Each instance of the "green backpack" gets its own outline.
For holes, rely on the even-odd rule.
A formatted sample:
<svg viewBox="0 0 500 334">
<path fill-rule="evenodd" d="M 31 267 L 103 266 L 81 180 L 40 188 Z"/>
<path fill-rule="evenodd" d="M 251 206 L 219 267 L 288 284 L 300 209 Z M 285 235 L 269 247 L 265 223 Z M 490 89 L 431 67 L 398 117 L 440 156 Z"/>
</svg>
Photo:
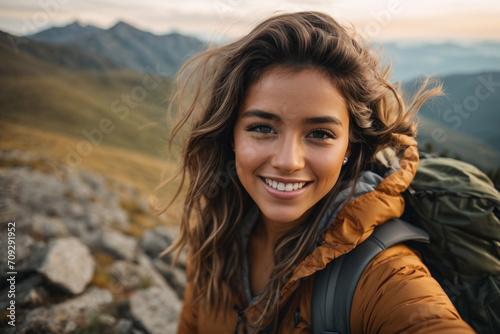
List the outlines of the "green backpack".
<svg viewBox="0 0 500 334">
<path fill-rule="evenodd" d="M 316 274 L 311 306 L 311 312 L 313 333 L 350 333 L 350 310 L 357 283 L 365 267 L 375 255 L 384 249 L 395 244 L 411 240 L 425 241 L 425 231 L 430 236 L 430 243 L 411 242 L 410 246 L 419 251 L 432 274 L 446 292 L 464 320 L 479 333 L 500 333 L 500 194 L 486 175 L 470 164 L 447 158 L 424 158 L 420 162 L 416 175 L 405 195 L 406 209 L 402 218 L 418 228 L 409 230 L 408 223 L 398 220 L 387 222 L 374 230 L 373 237 L 368 239 L 349 253 L 333 261 L 323 270 Z M 383 227 L 391 222 L 392 228 Z"/>
</svg>

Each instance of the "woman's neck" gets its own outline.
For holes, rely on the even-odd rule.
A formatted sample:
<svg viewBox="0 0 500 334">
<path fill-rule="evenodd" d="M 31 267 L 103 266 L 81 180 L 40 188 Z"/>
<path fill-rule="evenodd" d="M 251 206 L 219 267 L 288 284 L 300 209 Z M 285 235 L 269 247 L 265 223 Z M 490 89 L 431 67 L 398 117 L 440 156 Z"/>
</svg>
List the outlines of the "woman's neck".
<svg viewBox="0 0 500 334">
<path fill-rule="evenodd" d="M 250 237 L 248 249 L 249 275 L 251 292 L 254 296 L 260 293 L 267 283 L 275 265 L 274 260 L 274 250 L 277 240 L 291 230 L 303 222 L 309 213 L 309 211 L 297 220 L 292 222 L 277 222 L 267 219 L 261 215 Z"/>
<path fill-rule="evenodd" d="M 288 232 L 292 230 L 299 225 L 306 219 L 310 212 L 309 210 L 296 220 L 294 221 L 283 223 L 285 222 L 280 222 L 272 221 L 261 215 L 252 234 L 253 234 L 253 237 L 260 239 L 263 244 L 272 248 L 274 248 L 273 246 L 277 241 L 277 240 Z"/>
</svg>

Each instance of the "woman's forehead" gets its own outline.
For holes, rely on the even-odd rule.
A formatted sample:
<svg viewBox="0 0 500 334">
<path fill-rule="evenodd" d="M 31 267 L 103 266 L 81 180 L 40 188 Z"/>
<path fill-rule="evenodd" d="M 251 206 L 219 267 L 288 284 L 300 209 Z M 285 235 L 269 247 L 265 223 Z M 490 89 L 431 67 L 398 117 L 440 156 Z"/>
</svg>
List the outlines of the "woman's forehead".
<svg viewBox="0 0 500 334">
<path fill-rule="evenodd" d="M 288 117 L 297 117 L 301 119 L 328 119 L 340 120 L 336 123 L 348 123 L 348 114 L 344 97 L 333 84 L 331 79 L 324 72 L 314 69 L 292 70 L 285 67 L 277 67 L 268 70 L 253 84 L 249 88 L 240 109 L 240 115 L 253 109 L 251 115 L 255 116 L 264 114 L 274 115 L 276 119 L 284 119 Z"/>
</svg>

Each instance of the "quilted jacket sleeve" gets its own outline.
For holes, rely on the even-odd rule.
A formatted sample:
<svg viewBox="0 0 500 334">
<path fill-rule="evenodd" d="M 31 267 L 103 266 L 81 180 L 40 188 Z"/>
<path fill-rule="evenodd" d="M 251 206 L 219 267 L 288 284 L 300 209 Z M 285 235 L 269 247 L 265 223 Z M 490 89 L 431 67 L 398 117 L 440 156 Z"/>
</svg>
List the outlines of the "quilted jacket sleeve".
<svg viewBox="0 0 500 334">
<path fill-rule="evenodd" d="M 437 281 L 430 274 L 428 270 L 419 257 L 409 248 L 403 245 L 398 245 L 381 252 L 367 267 L 360 279 L 353 300 L 351 315 L 351 333 L 474 333 L 473 329 L 461 318 L 450 300 Z"/>
</svg>

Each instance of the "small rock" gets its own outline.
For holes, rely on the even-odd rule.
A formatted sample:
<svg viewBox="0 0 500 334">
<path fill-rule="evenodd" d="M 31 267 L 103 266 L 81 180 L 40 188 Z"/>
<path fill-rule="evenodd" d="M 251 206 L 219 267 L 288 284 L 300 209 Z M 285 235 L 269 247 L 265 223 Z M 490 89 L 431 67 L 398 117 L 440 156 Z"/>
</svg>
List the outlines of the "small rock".
<svg viewBox="0 0 500 334">
<path fill-rule="evenodd" d="M 34 247 L 36 243 L 34 239 L 30 236 L 24 233 L 16 233 L 15 238 L 16 244 L 16 267 L 25 261 L 29 259 L 32 253 Z M 7 242 L 6 238 L 6 232 L 2 238 L 2 242 Z M 2 248 L 2 250 L 7 248 L 6 243 Z M 16 229 L 17 227 L 17 221 L 16 223 Z"/>
<path fill-rule="evenodd" d="M 90 229 L 98 229 L 103 227 L 107 227 L 116 226 L 120 228 L 124 228 L 129 226 L 129 221 L 127 213 L 118 205 L 112 205 L 109 203 L 94 202 L 89 202 L 86 206 L 85 210 L 86 212 L 85 219 Z"/>
<path fill-rule="evenodd" d="M 20 222 L 23 221 L 21 213 L 23 210 L 22 206 L 17 203 L 13 198 L 7 197 L 0 197 L 0 223 L 4 223 L 16 221 Z"/>
<path fill-rule="evenodd" d="M 160 226 L 152 230 L 148 230 L 144 232 L 139 245 L 146 253 L 146 254 L 152 258 L 155 258 L 168 247 L 172 244 L 172 240 L 167 230 L 164 227 Z"/>
<path fill-rule="evenodd" d="M 33 229 L 35 232 L 39 233 L 46 239 L 58 237 L 64 237 L 68 235 L 68 229 L 64 223 L 57 217 L 49 217 L 45 215 L 41 214 L 35 214 L 32 219 Z"/>
<path fill-rule="evenodd" d="M 81 202 L 69 202 L 68 205 L 69 214 L 72 218 L 77 219 L 81 219 L 85 218 L 85 209 Z"/>
<path fill-rule="evenodd" d="M 50 282 L 57 285 L 74 294 L 80 294 L 91 280 L 93 276 L 95 267 L 95 261 L 90 252 L 87 246 L 82 243 L 79 239 L 72 237 L 67 238 L 52 240 L 48 248 L 47 254 L 39 270 Z"/>
<path fill-rule="evenodd" d="M 132 328 L 131 333 L 132 334 L 148 334 L 143 331 L 135 328 Z"/>
<path fill-rule="evenodd" d="M 17 198 L 19 195 L 19 191 L 20 183 L 22 182 L 22 178 L 20 174 L 20 168 L 16 167 L 17 168 L 4 169 L 0 169 L 0 189 L 2 198 Z"/>
<path fill-rule="evenodd" d="M 118 260 L 111 264 L 108 268 L 111 278 L 109 284 L 109 289 L 114 293 L 122 293 L 127 292 L 146 287 L 151 285 L 152 279 L 148 272 L 144 270 L 139 266 L 129 262 L 121 260 Z"/>
<path fill-rule="evenodd" d="M 77 234 L 80 240 L 87 245 L 92 249 L 99 248 L 101 248 L 101 232 L 99 231 L 89 231 L 84 228 L 80 228 L 78 232 L 80 234 Z M 77 221 L 73 223 L 78 223 Z"/>
<path fill-rule="evenodd" d="M 137 240 L 132 237 L 127 236 L 120 232 L 109 229 L 105 229 L 101 235 L 100 242 L 101 247 L 105 250 L 119 257 L 128 261 L 132 261 L 135 257 L 137 246 Z"/>
<path fill-rule="evenodd" d="M 41 285 L 42 281 L 42 276 L 38 274 L 30 276 L 27 278 L 20 281 L 16 281 L 15 287 L 16 293 L 15 292 L 16 307 L 23 308 L 28 305 L 32 306 L 35 305 L 39 305 L 46 299 L 47 293 Z M 9 306 L 10 300 L 8 297 L 9 285 L 2 290 L 0 290 L 0 309 L 4 310 Z"/>
<path fill-rule="evenodd" d="M 130 310 L 133 318 L 138 322 L 146 329 L 148 333 L 155 334 L 174 333 L 177 327 L 177 323 L 180 310 L 181 304 L 174 291 L 168 288 L 150 287 L 150 288 L 138 291 L 130 297 Z"/>
<path fill-rule="evenodd" d="M 91 188 L 87 183 L 82 180 L 81 175 L 83 172 L 81 171 L 77 172 L 73 171 L 68 173 L 66 182 L 68 186 L 68 191 L 71 196 L 79 201 L 84 200 L 91 200 L 94 196 L 93 192 Z"/>
<path fill-rule="evenodd" d="M 94 318 L 107 306 L 112 302 L 112 296 L 109 291 L 102 289 L 91 287 L 89 290 L 80 296 L 52 306 L 48 308 L 40 307 L 29 312 L 26 316 L 26 320 L 23 325 L 19 328 L 20 333 L 26 333 L 43 328 L 52 328 L 59 332 L 65 332 L 75 330 L 79 324 L 84 325 L 89 323 Z"/>
<path fill-rule="evenodd" d="M 31 208 L 34 212 L 45 213 L 52 216 L 57 216 L 64 217 L 66 213 L 66 202 L 64 194 L 66 190 L 66 184 L 59 181 L 55 175 L 47 175 L 37 171 L 21 170 L 23 171 L 18 171 L 22 177 L 22 181 L 19 186 L 19 203 L 27 207 Z"/>
<path fill-rule="evenodd" d="M 46 253 L 46 243 L 35 241 L 32 237 L 24 233 L 16 233 L 16 249 L 15 268 L 18 274 L 31 272 L 37 270 Z M 4 261 L 0 261 L 0 278 L 3 280 L 7 272 L 12 271 L 7 269 L 7 262 L 6 259 Z M 7 249 L 7 235 L 5 232 L 0 238 L 0 249 Z M 17 223 L 16 225 L 16 231 L 17 229 Z"/>
<path fill-rule="evenodd" d="M 151 279 L 151 285 L 157 286 L 158 287 L 167 289 L 171 289 L 172 288 L 168 286 L 168 284 L 163 277 L 154 267 L 149 257 L 142 252 L 140 252 L 137 257 L 137 261 L 142 270 L 146 272 L 150 275 Z"/>
<path fill-rule="evenodd" d="M 95 174 L 85 170 L 81 170 L 80 173 L 80 177 L 82 181 L 88 186 L 94 195 L 99 198 L 104 198 L 108 196 L 109 192 L 105 178 L 101 175 Z"/>
<path fill-rule="evenodd" d="M 132 327 L 132 321 L 127 319 L 119 319 L 115 325 L 114 328 L 117 333 L 118 334 L 130 334 Z"/>
<path fill-rule="evenodd" d="M 170 286 L 174 289 L 177 294 L 179 298 L 183 299 L 185 289 L 187 284 L 187 278 L 185 270 L 182 269 L 176 266 L 172 267 L 171 265 L 166 263 L 160 259 L 156 259 L 152 262 L 155 268 L 165 279 Z"/>
<path fill-rule="evenodd" d="M 95 233 L 97 231 L 89 231 L 85 222 L 77 219 L 69 218 L 65 218 L 63 222 L 66 227 L 69 236 L 70 235 L 79 238 L 82 242 L 88 245 L 94 245 L 89 243 L 85 240 L 87 239 L 89 234 Z"/>
<path fill-rule="evenodd" d="M 107 327 L 113 327 L 116 323 L 116 318 L 109 314 L 103 313 L 99 313 L 96 318 L 99 323 L 104 325 Z"/>
</svg>

